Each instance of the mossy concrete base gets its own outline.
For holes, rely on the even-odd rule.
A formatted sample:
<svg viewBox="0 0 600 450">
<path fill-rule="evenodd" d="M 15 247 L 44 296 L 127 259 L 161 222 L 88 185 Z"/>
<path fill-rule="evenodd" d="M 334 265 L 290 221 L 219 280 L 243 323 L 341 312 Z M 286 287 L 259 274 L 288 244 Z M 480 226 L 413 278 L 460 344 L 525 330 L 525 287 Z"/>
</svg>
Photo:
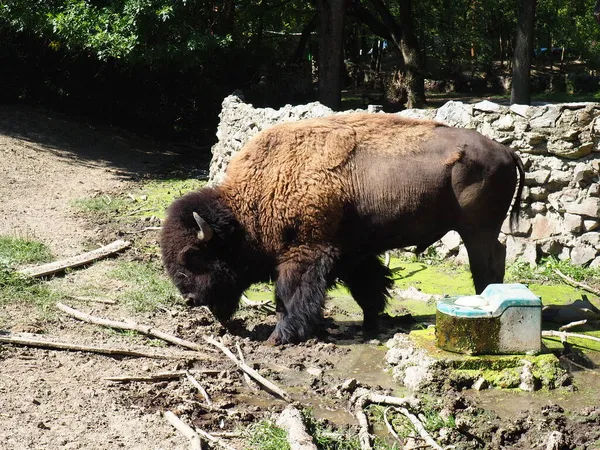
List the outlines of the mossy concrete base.
<svg viewBox="0 0 600 450">
<path fill-rule="evenodd" d="M 481 388 L 486 386 L 505 389 L 518 388 L 525 390 L 552 389 L 571 384 L 571 378 L 568 372 L 560 366 L 559 360 L 551 353 L 542 353 L 538 355 L 483 355 L 473 356 L 445 351 L 437 347 L 434 327 L 423 330 L 412 331 L 408 336 L 399 334 L 385 344 L 390 348 L 387 355 L 387 362 L 393 366 L 393 376 L 399 382 L 416 391 L 433 390 L 452 387 L 461 389 L 474 387 Z"/>
</svg>

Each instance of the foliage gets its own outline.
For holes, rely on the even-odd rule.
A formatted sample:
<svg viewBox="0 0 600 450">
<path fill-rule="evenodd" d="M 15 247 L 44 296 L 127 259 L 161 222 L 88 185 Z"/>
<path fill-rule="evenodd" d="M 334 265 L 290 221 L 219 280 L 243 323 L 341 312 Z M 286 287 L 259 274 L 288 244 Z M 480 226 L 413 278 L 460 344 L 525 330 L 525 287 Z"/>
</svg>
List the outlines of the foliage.
<svg viewBox="0 0 600 450">
<path fill-rule="evenodd" d="M 58 295 L 47 287 L 46 283 L 22 275 L 14 270 L 16 265 L 47 261 L 51 259 L 51 253 L 47 246 L 38 242 L 26 239 L 4 236 L 0 236 L 0 304 L 15 301 L 38 305 L 43 310 L 47 310 L 50 304 L 56 300 Z"/>
<path fill-rule="evenodd" d="M 561 277 L 556 274 L 555 270 L 558 270 L 564 274 L 578 281 L 595 281 L 600 280 L 600 269 L 581 266 L 575 266 L 566 260 L 562 261 L 552 257 L 541 259 L 539 266 L 533 267 L 527 262 L 520 260 L 512 264 L 507 268 L 506 277 L 506 281 L 511 282 L 533 282 L 531 281 L 546 283 L 550 282 L 563 283 L 564 281 Z"/>
<path fill-rule="evenodd" d="M 22 264 L 38 262 L 46 262 L 50 260 L 52 256 L 50 250 L 45 244 L 27 239 L 16 237 L 0 236 L 0 264 L 11 266 Z"/>
<path fill-rule="evenodd" d="M 0 51 L 3 55 L 4 69 L 0 74 L 0 101 L 22 100 L 64 110 L 82 116 L 105 118 L 118 125 L 169 137 L 189 137 L 206 142 L 213 139 L 222 98 L 237 89 L 242 89 L 248 101 L 260 106 L 276 106 L 313 100 L 313 66 L 319 55 L 314 25 L 315 9 L 313 2 L 294 0 L 238 0 L 34 0 L 8 0 L 0 4 Z M 486 91 L 502 93 L 503 87 L 495 78 L 486 77 L 507 70 L 512 54 L 517 5 L 513 0 L 428 0 L 412 3 L 415 30 L 424 59 L 426 78 L 452 79 L 453 90 L 465 92 Z M 567 61 L 577 61 L 581 71 L 600 67 L 598 27 L 592 16 L 594 1 L 538 0 L 536 25 L 536 64 L 543 70 L 563 58 L 551 50 L 565 48 Z M 382 38 L 354 12 L 347 19 L 345 46 L 346 58 L 355 69 L 345 82 L 371 86 L 383 92 L 392 78 L 373 69 L 373 48 Z M 377 6 L 383 5 L 398 23 L 401 0 L 353 0 L 350 5 L 359 5 L 377 19 Z M 401 56 L 388 41 L 381 70 L 391 73 L 403 64 Z"/>
<path fill-rule="evenodd" d="M 287 441 L 287 435 L 285 431 L 277 426 L 271 421 L 264 420 L 252 425 L 249 429 L 251 448 L 257 450 L 289 450 L 290 447 Z"/>
<path fill-rule="evenodd" d="M 324 421 L 315 419 L 310 410 L 303 410 L 302 413 L 306 428 L 308 434 L 312 436 L 314 442 L 319 450 L 361 450 L 360 442 L 357 435 L 338 431 Z M 252 425 L 248 430 L 250 437 L 251 448 L 255 450 L 289 450 L 290 446 L 287 440 L 287 435 L 284 430 L 276 426 L 274 422 L 268 420 L 264 420 Z M 380 438 L 375 437 L 374 448 L 382 450 L 394 450 L 398 447 L 389 445 Z"/>
<path fill-rule="evenodd" d="M 104 195 L 74 200 L 73 206 L 81 211 L 98 215 L 114 221 L 119 220 L 124 221 L 142 217 L 153 217 L 164 218 L 167 207 L 177 198 L 204 186 L 207 182 L 194 178 L 187 178 L 183 179 L 173 179 L 153 180 L 142 183 L 140 188 L 126 194 L 122 193 L 115 195 Z"/>
<path fill-rule="evenodd" d="M 121 295 L 123 302 L 127 304 L 137 311 L 150 311 L 155 310 L 159 305 L 172 304 L 182 301 L 175 288 L 168 278 L 167 278 L 159 264 L 150 262 L 146 263 L 137 261 L 139 262 L 119 262 L 116 267 L 107 273 L 108 277 L 121 281 L 126 285 Z"/>
</svg>

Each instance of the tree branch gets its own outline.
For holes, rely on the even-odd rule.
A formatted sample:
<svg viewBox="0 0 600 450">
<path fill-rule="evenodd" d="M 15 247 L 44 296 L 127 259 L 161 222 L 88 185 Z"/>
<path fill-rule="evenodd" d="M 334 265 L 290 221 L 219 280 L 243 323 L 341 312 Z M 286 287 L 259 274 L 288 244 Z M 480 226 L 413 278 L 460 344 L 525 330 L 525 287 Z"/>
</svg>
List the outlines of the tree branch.
<svg viewBox="0 0 600 450">
<path fill-rule="evenodd" d="M 136 331 L 143 334 L 164 340 L 170 343 L 191 349 L 198 352 L 198 357 L 203 357 L 207 359 L 213 358 L 212 356 L 205 354 L 206 349 L 195 343 L 179 338 L 156 329 L 150 326 L 135 323 L 131 321 L 125 322 L 114 321 L 93 316 L 80 311 L 58 302 L 56 306 L 65 313 L 85 322 L 103 326 L 115 329 L 128 330 Z"/>
</svg>

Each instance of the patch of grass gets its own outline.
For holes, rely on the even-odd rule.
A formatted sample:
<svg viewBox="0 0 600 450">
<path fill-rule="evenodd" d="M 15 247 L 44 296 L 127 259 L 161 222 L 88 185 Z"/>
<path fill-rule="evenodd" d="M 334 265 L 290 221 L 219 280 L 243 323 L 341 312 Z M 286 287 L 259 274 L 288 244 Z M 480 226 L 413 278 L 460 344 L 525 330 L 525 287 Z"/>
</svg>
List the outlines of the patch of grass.
<svg viewBox="0 0 600 450">
<path fill-rule="evenodd" d="M 141 208 L 138 215 L 140 217 L 149 217 L 154 216 L 161 219 L 165 217 L 166 208 L 176 199 L 190 192 L 200 189 L 206 185 L 206 181 L 193 178 L 191 179 L 173 179 L 155 180 L 144 183 L 142 187 L 136 192 L 131 193 L 135 200 L 135 205 Z"/>
<path fill-rule="evenodd" d="M 372 418 L 372 421 L 381 423 L 384 428 L 384 416 L 386 409 L 388 420 L 399 437 L 405 439 L 411 436 L 418 436 L 419 432 L 408 418 L 391 407 L 372 405 L 369 408 L 369 412 Z M 444 428 L 456 428 L 455 418 L 451 415 L 447 419 L 442 417 L 437 410 L 433 408 L 425 407 L 419 415 L 421 421 L 425 429 L 430 433 L 435 433 Z M 387 448 L 393 448 L 388 446 Z"/>
<path fill-rule="evenodd" d="M 287 439 L 287 435 L 285 431 L 277 426 L 272 421 L 264 420 L 251 426 L 249 430 L 250 437 L 249 442 L 252 447 L 250 448 L 257 450 L 289 450 L 290 448 Z"/>
<path fill-rule="evenodd" d="M 309 410 L 303 410 L 302 413 L 307 433 L 313 437 L 313 440 L 319 450 L 361 450 L 360 442 L 357 435 L 339 431 L 328 425 L 324 421 L 316 420 Z M 287 435 L 284 430 L 276 426 L 274 422 L 268 420 L 264 420 L 251 426 L 248 431 L 250 436 L 249 441 L 253 450 L 289 450 L 290 447 L 287 441 Z M 379 450 L 397 450 L 397 446 L 388 444 L 376 436 L 373 447 Z"/>
<path fill-rule="evenodd" d="M 466 295 L 475 293 L 470 272 L 467 266 L 462 266 L 451 264 L 444 262 L 437 264 L 430 261 L 432 260 L 418 261 L 400 260 L 393 257 L 390 266 L 394 271 L 395 279 L 395 286 L 402 289 L 406 289 L 413 286 L 428 294 Z"/>
<path fill-rule="evenodd" d="M 119 262 L 115 268 L 107 273 L 108 276 L 124 282 L 127 286 L 124 292 L 120 295 L 120 299 L 136 311 L 150 311 L 154 310 L 161 305 L 169 305 L 182 301 L 176 289 L 157 263 L 135 262 Z"/>
<path fill-rule="evenodd" d="M 4 236 L 0 236 L 0 264 L 10 267 L 21 264 L 46 262 L 52 260 L 52 255 L 49 248 L 45 244 L 35 241 L 16 237 Z"/>
<path fill-rule="evenodd" d="M 14 267 L 22 264 L 47 262 L 52 259 L 52 254 L 47 246 L 39 242 L 16 237 L 0 236 L 0 304 L 5 304 L 11 302 L 22 302 L 35 305 L 44 313 L 48 313 L 52 304 L 59 298 L 58 294 L 49 288 L 45 282 L 24 276 L 15 271 Z"/>
<path fill-rule="evenodd" d="M 50 289 L 45 282 L 29 278 L 19 274 L 9 267 L 5 265 L 0 264 L 0 305 L 12 302 L 26 303 L 37 306 L 44 315 L 49 314 L 53 307 L 55 302 L 59 300 L 60 294 Z"/>
<path fill-rule="evenodd" d="M 512 264 L 507 268 L 506 277 L 507 281 L 514 282 L 529 282 L 533 281 L 543 283 L 564 283 L 564 280 L 555 273 L 555 269 L 578 281 L 600 282 L 600 269 L 574 265 L 567 261 L 561 261 L 553 257 L 541 259 L 540 264 L 536 267 L 532 267 L 526 262 L 520 260 Z"/>
<path fill-rule="evenodd" d="M 96 214 L 104 217 L 122 220 L 150 217 L 164 218 L 166 210 L 173 200 L 189 192 L 199 189 L 205 185 L 206 181 L 195 179 L 164 179 L 144 182 L 141 187 L 131 192 L 125 192 L 114 195 L 103 195 L 91 198 L 78 199 L 73 203 L 74 207 L 82 212 Z"/>
</svg>

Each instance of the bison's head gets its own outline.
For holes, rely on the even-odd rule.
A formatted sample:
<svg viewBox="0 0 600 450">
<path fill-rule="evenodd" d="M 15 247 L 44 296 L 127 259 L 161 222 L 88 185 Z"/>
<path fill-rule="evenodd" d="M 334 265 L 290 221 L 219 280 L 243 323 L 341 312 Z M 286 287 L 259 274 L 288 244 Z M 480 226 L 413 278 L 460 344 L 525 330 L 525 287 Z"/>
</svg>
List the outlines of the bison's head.
<svg viewBox="0 0 600 450">
<path fill-rule="evenodd" d="M 219 321 L 224 321 L 230 318 L 237 308 L 241 294 L 250 284 L 243 269 L 243 252 L 244 234 L 231 212 L 221 201 L 217 189 L 204 189 L 201 191 L 189 194 L 175 201 L 169 209 L 161 235 L 161 247 L 164 266 L 174 283 L 190 306 L 207 306 Z"/>
</svg>

